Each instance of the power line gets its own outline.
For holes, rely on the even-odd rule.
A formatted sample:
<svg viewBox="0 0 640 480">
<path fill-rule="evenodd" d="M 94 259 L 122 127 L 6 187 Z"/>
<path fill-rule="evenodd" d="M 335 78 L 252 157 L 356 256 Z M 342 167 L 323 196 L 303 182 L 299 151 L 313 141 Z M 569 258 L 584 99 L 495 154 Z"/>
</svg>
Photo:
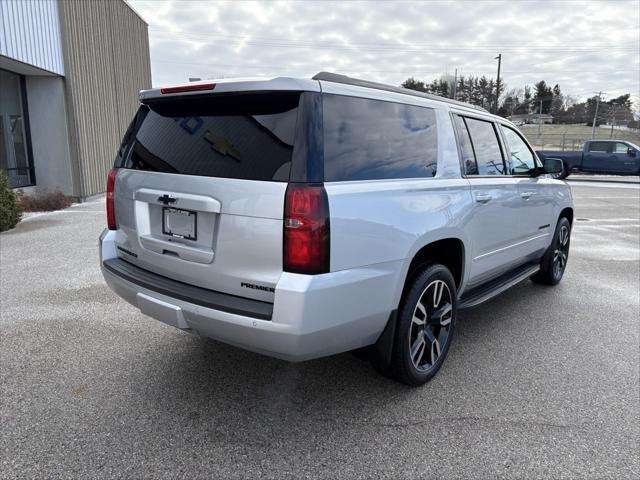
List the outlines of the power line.
<svg viewBox="0 0 640 480">
<path fill-rule="evenodd" d="M 221 64 L 214 61 L 210 62 L 190 62 L 167 60 L 153 60 L 154 63 L 180 64 L 209 66 L 244 69 L 271 69 L 275 68 L 282 69 L 307 69 L 303 66 L 286 66 L 270 64 L 268 65 L 251 65 L 229 64 Z M 548 70 L 510 70 L 501 72 L 504 74 L 524 74 L 547 73 L 607 73 L 630 72 L 636 72 L 640 70 L 636 69 L 618 69 L 596 70 L 588 70 L 584 69 L 576 70 L 552 69 Z M 419 67 L 408 70 L 400 70 L 396 69 L 386 70 L 364 70 L 354 69 L 356 70 L 368 73 L 410 73 L 437 74 L 442 73 L 442 69 L 432 70 L 423 70 Z M 464 71 L 460 70 L 458 74 L 465 73 L 466 75 L 473 74 L 483 74 L 494 73 L 494 70 L 470 70 Z"/>
<path fill-rule="evenodd" d="M 292 42 L 296 43 L 300 43 L 297 39 L 283 38 L 278 38 L 256 37 L 252 35 L 238 35 L 206 32 L 202 32 L 178 30 L 165 30 L 153 27 L 148 30 L 158 32 L 174 34 L 192 35 L 210 37 L 219 37 L 241 39 L 251 39 L 255 41 L 280 42 L 288 43 Z M 501 47 L 536 48 L 557 48 L 558 44 L 538 45 L 525 45 L 519 43 L 515 44 L 484 44 L 484 47 L 496 48 Z M 611 45 L 607 44 L 593 45 L 587 45 L 581 44 L 571 45 L 567 44 L 566 47 L 571 48 L 604 48 L 619 47 L 623 45 Z M 388 46 L 388 42 L 383 43 L 379 42 L 356 42 L 352 45 L 361 46 Z M 420 47 L 439 46 L 438 44 L 428 43 L 412 43 L 411 45 Z M 625 48 L 635 48 L 638 42 L 631 42 L 626 44 Z M 328 43 L 325 41 L 320 40 L 313 42 L 306 43 Z"/>
<path fill-rule="evenodd" d="M 175 31 L 150 28 L 150 31 L 160 33 L 186 37 L 200 37 L 218 39 L 229 39 L 239 41 L 245 45 L 278 47 L 287 48 L 318 48 L 338 50 L 353 50 L 385 52 L 420 51 L 426 48 L 434 52 L 473 52 L 489 50 L 498 48 L 508 51 L 542 51 L 549 50 L 555 52 L 589 52 L 632 51 L 637 50 L 637 45 L 597 45 L 593 46 L 587 45 L 574 46 L 550 45 L 523 45 L 519 44 L 493 45 L 488 44 L 484 45 L 460 46 L 454 47 L 435 44 L 424 44 L 412 43 L 411 45 L 403 44 L 377 43 L 339 43 L 328 41 L 311 41 L 287 39 L 272 39 L 261 37 L 205 33 L 201 32 Z"/>
</svg>

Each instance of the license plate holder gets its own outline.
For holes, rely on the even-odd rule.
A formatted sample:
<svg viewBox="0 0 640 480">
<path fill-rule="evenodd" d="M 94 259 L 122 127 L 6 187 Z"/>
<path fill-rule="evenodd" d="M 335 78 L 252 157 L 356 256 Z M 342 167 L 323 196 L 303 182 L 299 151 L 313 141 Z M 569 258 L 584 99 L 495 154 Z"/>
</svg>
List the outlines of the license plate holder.
<svg viewBox="0 0 640 480">
<path fill-rule="evenodd" d="M 163 207 L 162 216 L 162 230 L 163 234 L 178 238 L 195 241 L 197 238 L 197 212 L 171 207 Z"/>
</svg>

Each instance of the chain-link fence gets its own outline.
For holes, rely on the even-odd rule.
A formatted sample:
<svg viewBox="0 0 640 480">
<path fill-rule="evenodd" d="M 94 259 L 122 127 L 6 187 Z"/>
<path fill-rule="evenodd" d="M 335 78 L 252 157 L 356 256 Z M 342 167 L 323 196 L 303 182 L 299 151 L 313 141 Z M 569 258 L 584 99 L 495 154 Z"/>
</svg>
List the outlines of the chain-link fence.
<svg viewBox="0 0 640 480">
<path fill-rule="evenodd" d="M 592 139 L 590 127 L 579 128 L 565 128 L 561 125 L 544 125 L 539 129 L 533 125 L 527 125 L 519 127 L 536 150 L 560 150 L 564 151 L 581 150 L 585 141 Z M 602 127 L 596 129 L 595 139 L 608 140 L 623 140 L 632 142 L 636 144 L 640 144 L 640 131 L 628 129 L 613 129 Z"/>
<path fill-rule="evenodd" d="M 591 140 L 591 136 L 585 137 L 579 137 L 568 135 L 544 134 L 538 136 L 533 136 L 527 135 L 527 137 L 530 142 L 536 149 L 543 150 L 552 150 L 571 151 L 582 150 L 585 141 Z M 619 138 L 614 135 L 611 139 L 629 140 L 627 137 Z M 608 136 L 606 139 L 610 139 Z"/>
</svg>

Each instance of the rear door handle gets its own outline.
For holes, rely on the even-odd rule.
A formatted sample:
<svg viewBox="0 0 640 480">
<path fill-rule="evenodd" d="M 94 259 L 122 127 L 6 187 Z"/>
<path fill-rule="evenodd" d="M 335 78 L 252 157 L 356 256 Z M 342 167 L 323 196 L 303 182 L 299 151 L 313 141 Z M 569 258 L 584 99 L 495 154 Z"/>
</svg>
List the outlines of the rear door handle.
<svg viewBox="0 0 640 480">
<path fill-rule="evenodd" d="M 529 199 L 533 194 L 534 196 L 535 192 L 533 192 L 527 191 L 529 192 L 525 192 L 521 193 L 521 197 L 524 199 Z"/>
<path fill-rule="evenodd" d="M 492 198 L 493 197 L 489 194 L 477 194 L 475 197 L 476 201 L 480 203 L 485 203 L 489 202 Z"/>
</svg>

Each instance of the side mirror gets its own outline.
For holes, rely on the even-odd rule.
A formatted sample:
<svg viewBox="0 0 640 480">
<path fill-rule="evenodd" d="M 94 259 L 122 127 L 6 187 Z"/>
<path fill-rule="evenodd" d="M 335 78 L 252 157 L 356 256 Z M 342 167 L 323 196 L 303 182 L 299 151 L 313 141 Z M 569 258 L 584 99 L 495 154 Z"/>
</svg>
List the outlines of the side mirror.
<svg viewBox="0 0 640 480">
<path fill-rule="evenodd" d="M 555 158 L 545 158 L 543 161 L 544 172 L 551 175 L 555 178 L 563 178 L 563 174 L 565 173 L 565 168 L 564 163 L 561 159 Z"/>
<path fill-rule="evenodd" d="M 630 157 L 634 157 L 634 159 L 637 155 L 636 150 L 632 148 L 629 147 L 627 151 L 627 155 Z"/>
</svg>

